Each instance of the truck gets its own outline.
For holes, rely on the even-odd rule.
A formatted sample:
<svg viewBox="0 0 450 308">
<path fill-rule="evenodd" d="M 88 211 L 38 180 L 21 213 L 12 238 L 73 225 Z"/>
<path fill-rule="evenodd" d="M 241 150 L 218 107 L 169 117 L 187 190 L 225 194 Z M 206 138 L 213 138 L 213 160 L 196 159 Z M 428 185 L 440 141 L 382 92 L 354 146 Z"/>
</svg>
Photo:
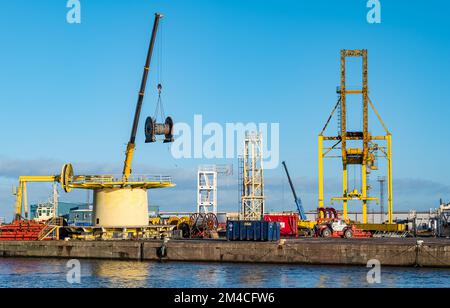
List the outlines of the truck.
<svg viewBox="0 0 450 308">
<path fill-rule="evenodd" d="M 314 228 L 315 232 L 314 233 L 316 237 L 331 238 L 369 238 L 374 235 L 369 231 L 365 231 L 358 228 L 352 223 L 339 218 L 337 211 L 333 208 L 319 208 L 317 222 Z"/>
</svg>

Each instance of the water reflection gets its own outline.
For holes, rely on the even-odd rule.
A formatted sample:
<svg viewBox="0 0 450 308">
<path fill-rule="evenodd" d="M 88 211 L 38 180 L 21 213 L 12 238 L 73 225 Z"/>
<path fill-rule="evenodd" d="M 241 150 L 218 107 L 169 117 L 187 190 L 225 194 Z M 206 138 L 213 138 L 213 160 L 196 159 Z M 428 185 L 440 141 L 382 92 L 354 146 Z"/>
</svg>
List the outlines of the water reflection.
<svg viewBox="0 0 450 308">
<path fill-rule="evenodd" d="M 323 275 L 319 275 L 319 280 L 316 286 L 316 288 L 326 288 L 326 284 L 327 276 Z"/>
<path fill-rule="evenodd" d="M 191 263 L 167 263 L 101 260 L 81 260 L 81 285 L 70 285 L 66 279 L 67 270 L 66 266 L 67 260 L 53 259 L 32 259 L 0 258 L 0 285 L 4 287 L 148 287 L 152 288 L 167 287 L 189 288 L 194 287 L 225 287 L 232 288 L 255 287 L 318 287 L 322 288 L 337 287 L 450 287 L 450 269 L 382 268 L 381 285 L 369 285 L 366 279 L 368 268 L 362 267 L 315 266 L 291 265 L 245 264 Z"/>
<path fill-rule="evenodd" d="M 111 261 L 85 262 L 81 261 L 82 271 L 82 276 L 97 277 L 108 283 L 110 287 L 122 286 L 123 281 L 127 281 L 127 287 L 145 287 L 146 285 L 147 278 L 150 274 L 148 264 L 138 262 L 118 261 Z"/>
<path fill-rule="evenodd" d="M 352 278 L 349 276 L 343 276 L 340 280 L 339 287 L 342 288 L 347 288 L 351 287 L 352 282 Z"/>
<path fill-rule="evenodd" d="M 203 282 L 207 281 L 212 285 L 216 285 L 220 284 L 223 280 L 224 279 L 223 272 L 220 268 L 214 267 L 215 268 L 209 267 L 201 267 L 195 274 L 193 278 L 198 282 Z"/>
<path fill-rule="evenodd" d="M 0 262 L 0 275 L 23 275 L 43 273 L 47 274 L 52 273 L 57 274 L 62 272 L 59 261 L 54 259 L 20 259 L 6 258 Z"/>
</svg>

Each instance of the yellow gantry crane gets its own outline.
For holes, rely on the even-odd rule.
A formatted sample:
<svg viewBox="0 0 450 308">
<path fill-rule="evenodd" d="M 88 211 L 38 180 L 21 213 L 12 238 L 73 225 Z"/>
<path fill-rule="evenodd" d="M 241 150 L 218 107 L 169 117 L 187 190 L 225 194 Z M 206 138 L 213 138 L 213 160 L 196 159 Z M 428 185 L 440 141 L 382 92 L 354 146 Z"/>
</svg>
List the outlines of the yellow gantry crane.
<svg viewBox="0 0 450 308">
<path fill-rule="evenodd" d="M 342 158 L 342 196 L 332 197 L 331 201 L 342 201 L 343 205 L 343 215 L 344 219 L 348 219 L 348 202 L 352 200 L 360 201 L 362 204 L 363 224 L 367 224 L 367 203 L 370 201 L 378 201 L 378 198 L 369 196 L 368 175 L 371 171 L 379 169 L 376 162 L 378 157 L 385 157 L 387 161 L 387 175 L 388 215 L 387 219 L 389 224 L 393 224 L 393 200 L 392 177 L 392 136 L 369 97 L 368 82 L 368 51 L 364 50 L 341 50 L 341 82 L 338 91 L 339 99 L 318 138 L 318 180 L 319 208 L 324 208 L 324 158 L 338 157 Z M 347 95 L 358 95 L 362 96 L 362 131 L 348 131 L 347 126 Z M 346 61 L 348 57 L 358 57 L 362 58 L 362 88 L 358 89 L 353 89 L 347 88 L 346 79 Z M 360 189 L 355 188 L 351 191 L 348 190 L 348 167 L 352 165 L 361 165 L 361 185 Z M 369 131 L 369 104 L 384 129 L 385 135 L 371 135 Z M 335 136 L 325 136 L 324 133 L 333 116 L 337 110 L 340 122 L 339 127 L 339 135 Z M 340 155 L 334 156 L 329 154 L 336 150 L 340 151 Z M 330 142 L 329 146 L 324 147 L 324 142 Z"/>
</svg>

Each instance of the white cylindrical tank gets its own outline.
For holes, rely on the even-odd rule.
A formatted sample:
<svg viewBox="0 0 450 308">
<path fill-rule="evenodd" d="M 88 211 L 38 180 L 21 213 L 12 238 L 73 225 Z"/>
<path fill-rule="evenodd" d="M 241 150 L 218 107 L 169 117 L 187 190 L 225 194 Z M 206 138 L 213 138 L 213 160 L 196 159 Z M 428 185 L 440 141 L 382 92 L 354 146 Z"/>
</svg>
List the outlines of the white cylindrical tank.
<svg viewBox="0 0 450 308">
<path fill-rule="evenodd" d="M 149 223 L 148 212 L 148 197 L 147 190 L 143 188 L 107 188 L 103 189 L 98 189 L 94 190 L 93 225 L 97 227 L 136 227 L 147 226 Z"/>
</svg>

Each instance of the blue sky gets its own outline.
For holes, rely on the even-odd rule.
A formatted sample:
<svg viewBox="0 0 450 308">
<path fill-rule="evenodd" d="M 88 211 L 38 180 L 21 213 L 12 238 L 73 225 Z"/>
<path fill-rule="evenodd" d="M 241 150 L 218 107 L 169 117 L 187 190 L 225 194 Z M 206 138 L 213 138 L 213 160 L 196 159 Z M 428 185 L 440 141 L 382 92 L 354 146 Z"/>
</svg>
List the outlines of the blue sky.
<svg viewBox="0 0 450 308">
<path fill-rule="evenodd" d="M 367 9 L 365 0 L 330 1 L 270 0 L 183 0 L 157 1 L 129 0 L 125 1 L 81 0 L 82 24 L 67 24 L 66 19 L 66 0 L 28 1 L 2 1 L 0 15 L 1 56 L 0 61 L 0 141 L 0 216 L 10 216 L 12 208 L 11 186 L 20 174 L 57 174 L 62 162 L 73 162 L 76 172 L 116 172 L 121 170 L 125 145 L 128 139 L 154 12 L 159 11 L 166 15 L 162 26 L 164 42 L 162 69 L 163 96 L 166 112 L 179 122 L 192 123 L 194 114 L 202 114 L 205 122 L 233 122 L 280 123 L 280 155 L 288 164 L 307 209 L 316 208 L 317 136 L 336 101 L 335 88 L 339 82 L 339 49 L 365 48 L 369 50 L 369 81 L 370 95 L 394 137 L 395 208 L 404 210 L 412 207 L 424 210 L 436 206 L 439 198 L 450 199 L 449 167 L 446 161 L 450 148 L 447 140 L 450 130 L 447 119 L 449 113 L 450 29 L 448 1 L 382 0 L 382 23 L 374 25 L 366 22 Z M 135 164 L 140 173 L 171 173 L 179 185 L 175 189 L 150 193 L 151 202 L 169 210 L 193 210 L 195 206 L 195 169 L 198 164 L 218 162 L 191 159 L 174 160 L 165 144 L 145 145 L 141 126 L 139 133 Z M 269 209 L 293 209 L 294 205 L 281 169 L 266 172 Z M 222 187 L 219 203 L 223 210 L 237 210 L 236 177 L 221 179 Z M 157 76 L 150 76 L 141 122 L 155 110 Z M 44 198 L 51 192 L 46 185 L 29 188 L 31 202 Z M 331 188 L 340 186 L 337 160 L 326 175 Z M 63 200 L 84 200 L 84 192 L 62 195 Z"/>
</svg>

